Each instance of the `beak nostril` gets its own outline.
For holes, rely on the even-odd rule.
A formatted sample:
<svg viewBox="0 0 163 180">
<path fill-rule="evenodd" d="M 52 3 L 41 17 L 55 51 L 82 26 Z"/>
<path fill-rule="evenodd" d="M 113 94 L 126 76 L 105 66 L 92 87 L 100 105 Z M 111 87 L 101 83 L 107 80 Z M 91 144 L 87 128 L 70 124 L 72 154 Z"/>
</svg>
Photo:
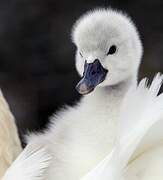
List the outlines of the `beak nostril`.
<svg viewBox="0 0 163 180">
<path fill-rule="evenodd" d="M 97 72 L 94 71 L 92 71 L 91 74 L 93 75 Z"/>
</svg>

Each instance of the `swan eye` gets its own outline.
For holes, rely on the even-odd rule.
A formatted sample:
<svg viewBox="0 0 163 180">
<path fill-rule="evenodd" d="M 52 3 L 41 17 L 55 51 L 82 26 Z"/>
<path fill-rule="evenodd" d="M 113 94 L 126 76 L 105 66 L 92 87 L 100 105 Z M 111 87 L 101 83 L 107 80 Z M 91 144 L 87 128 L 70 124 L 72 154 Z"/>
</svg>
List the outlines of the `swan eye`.
<svg viewBox="0 0 163 180">
<path fill-rule="evenodd" d="M 79 53 L 82 58 L 83 56 L 81 52 L 80 51 Z"/>
<path fill-rule="evenodd" d="M 118 48 L 114 45 L 112 45 L 109 49 L 108 53 L 107 54 L 107 55 L 111 55 L 115 53 L 117 49 Z"/>
</svg>

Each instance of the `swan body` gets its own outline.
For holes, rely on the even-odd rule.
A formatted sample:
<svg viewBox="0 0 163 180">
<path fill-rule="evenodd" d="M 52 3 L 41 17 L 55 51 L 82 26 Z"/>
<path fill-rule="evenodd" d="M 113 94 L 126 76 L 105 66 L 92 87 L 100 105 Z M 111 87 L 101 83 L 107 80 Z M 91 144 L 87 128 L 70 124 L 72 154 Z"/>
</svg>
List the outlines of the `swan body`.
<svg viewBox="0 0 163 180">
<path fill-rule="evenodd" d="M 160 169 L 163 163 L 161 158 L 163 153 L 162 140 L 163 134 L 161 131 L 162 120 L 161 122 L 163 95 L 157 96 L 163 77 L 158 74 L 153 81 L 149 88 L 144 78 L 137 86 L 137 76 L 143 50 L 137 30 L 130 18 L 121 12 L 110 9 L 99 9 L 87 13 L 78 20 L 73 28 L 72 35 L 72 39 L 77 48 L 76 53 L 76 66 L 77 70 L 82 77 L 81 81 L 77 84 L 77 90 L 84 95 L 75 107 L 66 107 L 51 118 L 51 124 L 47 130 L 43 133 L 31 134 L 28 138 L 28 143 L 46 147 L 47 153 L 51 155 L 51 162 L 42 178 L 44 180 L 93 180 L 139 180 L 155 180 L 158 176 L 157 180 L 163 180 L 163 174 Z"/>
</svg>

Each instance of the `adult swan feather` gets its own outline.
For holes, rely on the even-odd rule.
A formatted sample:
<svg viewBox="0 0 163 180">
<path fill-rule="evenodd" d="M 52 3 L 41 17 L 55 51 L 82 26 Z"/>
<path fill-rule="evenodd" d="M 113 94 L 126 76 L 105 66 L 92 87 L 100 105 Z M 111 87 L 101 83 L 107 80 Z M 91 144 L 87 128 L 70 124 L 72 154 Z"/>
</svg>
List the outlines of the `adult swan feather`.
<svg viewBox="0 0 163 180">
<path fill-rule="evenodd" d="M 150 149 L 158 146 L 163 150 L 163 144 L 159 142 L 163 137 L 163 131 L 162 134 L 158 125 L 163 125 L 163 94 L 158 95 L 163 80 L 163 76 L 158 73 L 149 87 L 146 85 L 148 84 L 146 79 L 142 80 L 137 87 L 132 87 L 126 95 L 122 107 L 121 114 L 119 122 L 118 133 L 116 144 L 111 153 L 92 170 L 88 174 L 84 176 L 81 180 L 108 180 L 135 179 L 148 180 L 153 178 L 159 180 L 163 179 L 163 173 L 160 167 L 156 166 L 163 164 L 163 158 L 162 161 L 156 164 L 155 163 L 150 165 L 159 168 L 155 171 L 159 174 L 153 174 L 152 178 L 150 173 L 146 173 L 149 167 L 146 163 L 147 163 L 147 159 L 142 157 L 147 154 Z M 155 151 L 149 154 L 148 158 L 152 158 L 154 163 L 158 155 L 158 151 Z M 141 170 L 141 174 L 137 173 Z M 133 162 L 138 161 L 138 164 Z M 157 128 L 157 134 L 155 132 Z M 142 170 L 140 166 L 143 166 Z M 151 133 L 152 135 L 152 140 L 151 137 Z M 132 164 L 132 167 L 129 165 Z M 157 170 L 160 169 L 160 172 Z"/>
<path fill-rule="evenodd" d="M 40 145 L 36 144 L 29 144 L 25 149 L 18 157 L 7 171 L 2 179 L 3 180 L 42 180 L 45 175 L 48 166 L 49 166 L 51 158 L 50 153 L 49 155 L 45 147 L 41 147 Z"/>
</svg>

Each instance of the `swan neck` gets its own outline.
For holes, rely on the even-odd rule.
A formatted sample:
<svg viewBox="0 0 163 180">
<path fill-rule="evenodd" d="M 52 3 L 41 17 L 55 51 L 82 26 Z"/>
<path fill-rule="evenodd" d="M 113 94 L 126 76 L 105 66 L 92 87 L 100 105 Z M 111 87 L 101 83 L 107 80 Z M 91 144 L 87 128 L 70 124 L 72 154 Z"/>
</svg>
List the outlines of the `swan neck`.
<svg viewBox="0 0 163 180">
<path fill-rule="evenodd" d="M 110 86 L 98 87 L 91 93 L 83 98 L 92 101 L 93 99 L 94 103 L 100 103 L 100 101 L 103 102 L 110 103 L 114 102 L 116 103 L 120 102 L 123 98 L 125 94 L 131 86 L 137 84 L 137 77 L 133 77 L 126 80 L 115 85 Z"/>
</svg>

